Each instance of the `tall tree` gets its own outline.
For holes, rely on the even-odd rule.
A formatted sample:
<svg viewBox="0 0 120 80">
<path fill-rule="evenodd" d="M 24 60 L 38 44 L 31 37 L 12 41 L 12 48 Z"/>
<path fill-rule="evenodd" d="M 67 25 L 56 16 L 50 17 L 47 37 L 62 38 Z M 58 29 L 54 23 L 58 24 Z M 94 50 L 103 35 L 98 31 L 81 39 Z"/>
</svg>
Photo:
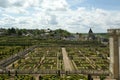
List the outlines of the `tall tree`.
<svg viewBox="0 0 120 80">
<path fill-rule="evenodd" d="M 13 28 L 9 28 L 7 31 L 8 35 L 15 34 L 16 34 L 16 32 L 15 28 L 11 27 Z"/>
</svg>

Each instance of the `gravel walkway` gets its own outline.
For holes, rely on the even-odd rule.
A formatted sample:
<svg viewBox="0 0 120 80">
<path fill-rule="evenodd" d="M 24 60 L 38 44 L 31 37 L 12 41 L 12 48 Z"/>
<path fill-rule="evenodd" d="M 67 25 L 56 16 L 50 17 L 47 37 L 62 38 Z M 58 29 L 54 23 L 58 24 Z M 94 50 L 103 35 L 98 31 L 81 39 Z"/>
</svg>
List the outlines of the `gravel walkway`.
<svg viewBox="0 0 120 80">
<path fill-rule="evenodd" d="M 64 67 L 65 71 L 73 71 L 74 69 L 73 65 L 70 59 L 69 58 L 65 48 L 62 48 L 62 52 L 63 58 Z"/>
</svg>

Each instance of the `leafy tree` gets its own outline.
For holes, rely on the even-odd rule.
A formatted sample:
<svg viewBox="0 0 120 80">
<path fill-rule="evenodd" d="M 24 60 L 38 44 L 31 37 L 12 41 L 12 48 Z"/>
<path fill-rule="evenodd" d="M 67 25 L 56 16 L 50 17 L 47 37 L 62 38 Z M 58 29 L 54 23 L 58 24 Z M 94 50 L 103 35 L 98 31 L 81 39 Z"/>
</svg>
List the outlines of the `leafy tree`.
<svg viewBox="0 0 120 80">
<path fill-rule="evenodd" d="M 34 30 L 34 35 L 39 35 L 40 33 L 41 32 L 37 29 Z"/>
<path fill-rule="evenodd" d="M 88 80 L 92 80 L 92 77 L 89 73 L 88 76 Z"/>
<path fill-rule="evenodd" d="M 22 34 L 22 30 L 18 30 L 18 33 L 17 31 L 18 36 L 21 36 Z"/>
<path fill-rule="evenodd" d="M 16 70 L 15 72 L 15 76 L 17 76 L 18 72 Z"/>
<path fill-rule="evenodd" d="M 10 76 L 10 71 L 8 71 L 8 76 Z"/>
<path fill-rule="evenodd" d="M 54 31 L 55 34 L 61 36 L 61 37 L 65 37 L 71 35 L 70 32 L 66 31 L 67 30 L 58 29 Z"/>
<path fill-rule="evenodd" d="M 27 30 L 25 29 L 21 29 L 21 30 L 23 34 L 27 34 Z"/>
<path fill-rule="evenodd" d="M 16 34 L 16 32 L 15 28 L 11 27 L 13 28 L 9 28 L 7 31 L 8 35 L 15 34 Z"/>
<path fill-rule="evenodd" d="M 100 80 L 104 80 L 106 77 L 107 76 L 101 75 L 100 78 Z"/>
</svg>

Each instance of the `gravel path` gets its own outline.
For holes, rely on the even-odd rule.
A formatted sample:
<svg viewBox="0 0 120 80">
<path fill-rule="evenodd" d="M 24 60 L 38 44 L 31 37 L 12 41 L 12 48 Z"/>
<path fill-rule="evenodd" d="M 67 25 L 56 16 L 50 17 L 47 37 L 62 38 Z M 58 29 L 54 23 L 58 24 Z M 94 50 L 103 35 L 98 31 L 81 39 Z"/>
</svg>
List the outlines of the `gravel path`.
<svg viewBox="0 0 120 80">
<path fill-rule="evenodd" d="M 62 48 L 62 52 L 63 58 L 64 67 L 65 71 L 73 71 L 74 69 L 73 65 L 70 59 L 69 58 L 65 48 Z"/>
</svg>

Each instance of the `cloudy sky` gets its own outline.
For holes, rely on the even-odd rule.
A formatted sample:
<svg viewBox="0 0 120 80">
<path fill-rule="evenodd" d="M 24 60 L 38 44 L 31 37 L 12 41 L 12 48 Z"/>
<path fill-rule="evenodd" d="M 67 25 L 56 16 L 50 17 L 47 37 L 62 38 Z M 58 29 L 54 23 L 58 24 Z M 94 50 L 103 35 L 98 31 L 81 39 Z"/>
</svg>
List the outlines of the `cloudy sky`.
<svg viewBox="0 0 120 80">
<path fill-rule="evenodd" d="M 107 29 L 112 28 L 120 28 L 120 0 L 0 0 L 0 27 L 3 28 L 8 28 L 12 27 L 19 28 L 40 29 L 46 29 L 48 28 L 53 29 L 57 29 L 61 28 L 67 30 L 71 32 L 88 32 L 89 28 L 92 27 L 93 31 L 96 32 L 107 32 Z"/>
</svg>

